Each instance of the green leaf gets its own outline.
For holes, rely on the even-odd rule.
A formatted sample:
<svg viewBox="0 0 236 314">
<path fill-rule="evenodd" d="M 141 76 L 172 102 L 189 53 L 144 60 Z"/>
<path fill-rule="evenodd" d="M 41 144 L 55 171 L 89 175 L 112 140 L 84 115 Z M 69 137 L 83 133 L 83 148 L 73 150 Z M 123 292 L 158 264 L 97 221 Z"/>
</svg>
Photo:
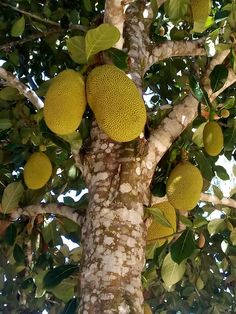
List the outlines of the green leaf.
<svg viewBox="0 0 236 314">
<path fill-rule="evenodd" d="M 185 216 L 183 215 L 179 215 L 179 221 L 183 224 L 188 227 L 192 227 L 192 221 Z"/>
<path fill-rule="evenodd" d="M 2 200 L 2 209 L 5 214 L 8 213 L 12 212 L 18 205 L 19 202 L 24 192 L 24 190 L 23 186 L 21 182 L 12 182 L 14 183 L 10 183 L 4 190 Z"/>
<path fill-rule="evenodd" d="M 53 244 L 56 245 L 61 244 L 62 242 L 61 237 L 58 231 L 58 227 L 56 221 L 54 220 L 51 222 L 42 229 L 42 232 L 43 238 L 46 243 L 50 243 L 52 241 Z"/>
<path fill-rule="evenodd" d="M 91 1 L 89 0 L 83 0 L 83 4 L 86 11 L 88 12 L 92 12 L 92 8 Z"/>
<path fill-rule="evenodd" d="M 191 229 L 186 229 L 182 234 L 171 246 L 170 250 L 173 261 L 179 264 L 184 260 L 190 256 L 191 256 L 194 251 L 195 247 L 194 239 L 193 237 L 193 233 Z"/>
<path fill-rule="evenodd" d="M 87 62 L 87 60 L 85 48 L 85 37 L 81 36 L 75 36 L 66 40 L 67 48 L 70 56 L 73 61 L 79 64 L 86 64 Z"/>
<path fill-rule="evenodd" d="M 235 228 L 231 231 L 230 236 L 230 240 L 235 247 L 236 245 L 236 228 Z"/>
<path fill-rule="evenodd" d="M 183 18 L 186 14 L 188 10 L 188 0 L 170 0 L 165 3 L 165 11 L 167 15 L 168 17 L 169 15 L 170 20 L 175 21 L 177 21 Z"/>
<path fill-rule="evenodd" d="M 23 15 L 22 17 L 17 20 L 13 25 L 11 29 L 11 36 L 16 37 L 21 36 L 23 34 L 25 27 L 25 19 Z"/>
<path fill-rule="evenodd" d="M 198 163 L 201 172 L 203 176 L 203 177 L 210 181 L 214 176 L 214 174 L 211 163 L 208 157 L 207 159 L 206 157 L 202 151 L 199 150 L 195 152 L 195 157 Z"/>
<path fill-rule="evenodd" d="M 190 74 L 189 79 L 190 88 L 191 88 L 193 94 L 199 102 L 202 102 L 209 106 L 210 106 L 210 102 L 208 96 L 206 92 L 201 86 L 199 82 L 196 78 L 195 76 Z"/>
<path fill-rule="evenodd" d="M 215 220 L 211 220 L 208 224 L 207 228 L 209 233 L 211 234 L 209 235 L 215 235 L 213 234 L 219 233 L 225 230 L 227 226 L 224 219 L 213 219 Z"/>
<path fill-rule="evenodd" d="M 5 240 L 8 245 L 13 246 L 14 243 L 17 235 L 17 231 L 15 226 L 14 224 L 10 224 L 6 230 L 5 236 Z"/>
<path fill-rule="evenodd" d="M 105 52 L 109 57 L 112 61 L 114 65 L 123 70 L 126 70 L 128 67 L 128 57 L 127 53 L 119 49 L 113 48 L 111 48 L 105 51 Z"/>
<path fill-rule="evenodd" d="M 75 285 L 74 280 L 68 279 L 70 280 L 66 279 L 58 285 L 52 288 L 46 290 L 54 294 L 58 299 L 63 301 L 65 303 L 72 299 L 74 295 L 74 289 Z"/>
<path fill-rule="evenodd" d="M 225 168 L 221 166 L 215 166 L 214 169 L 218 177 L 223 180 L 229 180 L 230 178 Z"/>
<path fill-rule="evenodd" d="M 193 135 L 192 140 L 198 147 L 202 147 L 204 146 L 203 143 L 203 131 L 205 126 L 207 122 L 205 122 L 201 124 L 200 125 L 196 130 Z"/>
<path fill-rule="evenodd" d="M 176 283 L 181 280 L 185 272 L 186 266 L 184 261 L 179 264 L 176 263 L 172 260 L 171 255 L 172 254 L 168 253 L 165 258 L 161 269 L 161 276 L 167 288 L 169 288 Z"/>
<path fill-rule="evenodd" d="M 86 55 L 88 60 L 94 55 L 99 52 L 110 48 L 118 41 L 120 37 L 120 33 L 118 29 L 114 26 L 109 24 L 101 24 L 101 25 L 94 29 L 89 30 L 86 35 L 85 38 Z"/>
<path fill-rule="evenodd" d="M 49 289 L 56 286 L 61 283 L 61 281 L 70 276 L 77 270 L 80 268 L 76 265 L 61 265 L 63 266 L 59 266 L 48 272 L 45 276 L 43 280 L 44 286 L 47 289 Z"/>
<path fill-rule="evenodd" d="M 223 197 L 223 193 L 219 187 L 214 185 L 212 185 L 212 188 L 215 195 L 220 199 L 224 198 Z"/>
<path fill-rule="evenodd" d="M 5 130 L 10 128 L 12 127 L 12 123 L 10 119 L 4 118 L 0 118 L 0 128 L 1 130 Z"/>
<path fill-rule="evenodd" d="M 71 299 L 70 302 L 69 300 L 65 306 L 65 308 L 64 308 L 62 313 L 60 314 L 74 314 L 76 313 L 77 305 L 77 299 L 73 298 L 75 299 Z"/>
<path fill-rule="evenodd" d="M 163 211 L 156 207 L 152 207 L 147 209 L 156 221 L 162 225 L 166 227 L 172 228 L 172 226 L 170 222 L 166 218 L 163 212 Z"/>
<path fill-rule="evenodd" d="M 222 88 L 226 81 L 228 76 L 228 70 L 224 65 L 220 64 L 215 66 L 209 77 L 211 82 L 211 88 L 213 92 L 215 92 L 220 89 Z"/>
<path fill-rule="evenodd" d="M 12 87 L 7 87 L 3 88 L 0 92 L 0 99 L 8 101 L 18 100 L 22 98 L 22 97 L 19 93 L 17 89 Z"/>
<path fill-rule="evenodd" d="M 193 224 L 194 228 L 199 228 L 207 224 L 209 222 L 203 217 L 199 216 L 195 218 L 194 219 Z"/>
<path fill-rule="evenodd" d="M 20 264 L 23 264 L 25 259 L 25 257 L 23 249 L 17 244 L 15 244 L 13 252 L 13 256 L 16 262 Z"/>
</svg>

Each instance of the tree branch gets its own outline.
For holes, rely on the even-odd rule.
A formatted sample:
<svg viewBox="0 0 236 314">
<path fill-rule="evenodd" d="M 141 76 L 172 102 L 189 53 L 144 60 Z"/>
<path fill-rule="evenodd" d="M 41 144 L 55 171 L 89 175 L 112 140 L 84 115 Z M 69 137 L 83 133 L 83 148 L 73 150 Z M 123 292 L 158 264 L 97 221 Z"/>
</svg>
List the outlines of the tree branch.
<svg viewBox="0 0 236 314">
<path fill-rule="evenodd" d="M 31 18 L 38 21 L 49 25 L 56 26 L 60 28 L 62 28 L 61 27 L 60 23 L 55 22 L 48 19 L 46 19 L 42 18 L 37 15 L 31 13 L 20 9 L 4 2 L 0 1 L 0 5 L 4 6 L 2 7 L 7 7 L 12 9 L 13 10 Z M 80 30 L 85 32 L 87 29 L 87 28 L 81 25 L 71 24 L 69 26 L 70 29 L 75 29 Z"/>
<path fill-rule="evenodd" d="M 22 46 L 23 44 L 27 42 L 32 41 L 39 38 L 45 37 L 52 34 L 64 31 L 64 30 L 57 28 L 55 28 L 49 31 L 43 32 L 38 32 L 27 37 L 22 39 L 9 42 L 8 42 L 4 44 L 0 45 L 0 50 L 7 52 L 8 52 L 13 48 L 16 46 Z"/>
<path fill-rule="evenodd" d="M 114 26 L 119 30 L 120 34 L 120 38 L 118 42 L 113 46 L 118 49 L 122 49 L 124 41 L 123 35 L 124 19 L 125 21 L 124 10 L 124 2 L 121 0 L 106 0 L 105 7 L 104 19 L 104 23 L 108 23 L 113 25 Z"/>
<path fill-rule="evenodd" d="M 30 217 L 34 217 L 40 214 L 44 215 L 47 214 L 53 214 L 57 216 L 62 216 L 71 220 L 80 225 L 81 221 L 81 218 L 78 213 L 74 211 L 74 209 L 67 206 L 63 206 L 59 204 L 44 204 L 43 203 L 36 205 L 32 205 L 22 208 L 17 208 L 11 215 L 11 219 L 15 220 L 19 218 L 22 215 Z"/>
<path fill-rule="evenodd" d="M 233 198 L 228 198 L 224 197 L 221 199 L 214 195 L 205 193 L 201 193 L 201 197 L 200 200 L 204 202 L 214 203 L 212 204 L 217 205 L 224 205 L 229 207 L 236 208 L 236 200 L 232 199 Z"/>
<path fill-rule="evenodd" d="M 198 101 L 191 93 L 179 104 L 174 106 L 173 109 L 167 117 L 163 119 L 159 126 L 151 132 L 150 137 L 148 141 L 148 153 L 142 164 L 143 170 L 148 178 L 147 182 L 149 186 L 157 164 L 172 144 L 180 135 L 184 130 L 194 119 L 197 115 Z M 227 54 L 226 51 L 215 56 L 211 62 L 209 66 L 212 70 L 216 64 L 220 64 L 226 58 Z M 225 84 L 225 88 L 227 88 L 229 84 Z M 209 71 L 206 71 L 207 75 L 209 75 Z"/>
<path fill-rule="evenodd" d="M 21 82 L 12 74 L 4 69 L 5 68 L 0 67 L 0 77 L 4 79 L 5 80 L 7 85 L 17 89 L 18 90 L 20 94 L 24 95 L 27 99 L 29 99 L 32 104 L 38 109 L 39 109 L 43 108 L 44 104 L 34 91 L 29 89 L 28 87 Z"/>
<path fill-rule="evenodd" d="M 204 40 L 202 39 L 198 39 L 200 40 L 190 41 L 168 41 L 161 44 L 150 49 L 149 47 L 149 50 L 151 50 L 149 55 L 147 59 L 146 68 L 146 70 L 152 66 L 152 65 L 170 57 L 185 56 L 199 56 L 206 55 L 206 53 L 205 49 L 202 44 L 203 44 Z"/>
</svg>

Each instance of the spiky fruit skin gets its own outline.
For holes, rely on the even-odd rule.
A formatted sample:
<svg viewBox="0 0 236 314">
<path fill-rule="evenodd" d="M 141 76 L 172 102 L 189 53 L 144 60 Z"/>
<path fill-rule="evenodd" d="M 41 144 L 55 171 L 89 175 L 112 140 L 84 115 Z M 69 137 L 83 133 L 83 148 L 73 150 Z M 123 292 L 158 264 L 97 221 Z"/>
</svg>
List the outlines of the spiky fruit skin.
<svg viewBox="0 0 236 314">
<path fill-rule="evenodd" d="M 127 142 L 132 140 L 139 136 L 142 131 L 143 131 L 146 120 L 146 112 L 144 102 L 135 85 L 126 75 L 123 71 L 112 65 L 102 65 L 93 69 L 88 76 L 86 87 L 88 103 L 95 115 L 95 117 L 100 128 L 113 140 L 119 142 Z"/>
<path fill-rule="evenodd" d="M 211 0 L 191 0 L 191 7 L 194 21 L 205 21 L 209 15 L 211 11 Z"/>
<path fill-rule="evenodd" d="M 147 231 L 147 241 L 157 240 L 156 241 L 159 247 L 160 246 L 164 244 L 166 240 L 169 242 L 173 239 L 173 235 L 176 231 L 176 212 L 174 207 L 167 201 L 152 206 L 152 207 L 160 209 L 163 213 L 165 217 L 171 225 L 173 227 L 168 227 L 161 224 L 155 220 L 154 219 L 152 223 L 150 226 Z"/>
<path fill-rule="evenodd" d="M 153 313 L 151 308 L 149 304 L 145 302 L 144 305 L 144 314 L 152 314 Z"/>
<path fill-rule="evenodd" d="M 203 132 L 203 143 L 205 150 L 209 156 L 218 156 L 222 149 L 223 149 L 224 143 L 222 130 L 220 126 L 217 122 L 213 121 L 212 122 L 208 122 L 205 126 Z"/>
<path fill-rule="evenodd" d="M 53 79 L 52 83 L 49 88 L 45 98 L 44 115 L 45 121 L 48 127 L 51 131 L 60 135 L 65 135 L 71 133 L 77 129 L 81 121 L 84 112 L 86 107 L 86 98 L 85 85 L 84 80 L 82 75 L 74 70 L 69 69 L 61 72 L 58 76 Z"/>
<path fill-rule="evenodd" d="M 52 165 L 50 160 L 47 155 L 41 152 L 36 152 L 32 154 L 28 160 L 25 165 L 23 174 L 25 183 L 28 188 L 33 190 L 42 188 L 48 181 L 50 178 L 52 174 Z"/>
<path fill-rule="evenodd" d="M 203 179 L 201 173 L 197 167 L 186 161 L 187 162 L 182 162 L 177 165 L 171 172 L 168 178 L 166 186 L 166 191 L 168 200 L 176 209 L 183 210 L 192 210 L 197 204 L 200 198 L 200 194 L 203 186 Z"/>
</svg>

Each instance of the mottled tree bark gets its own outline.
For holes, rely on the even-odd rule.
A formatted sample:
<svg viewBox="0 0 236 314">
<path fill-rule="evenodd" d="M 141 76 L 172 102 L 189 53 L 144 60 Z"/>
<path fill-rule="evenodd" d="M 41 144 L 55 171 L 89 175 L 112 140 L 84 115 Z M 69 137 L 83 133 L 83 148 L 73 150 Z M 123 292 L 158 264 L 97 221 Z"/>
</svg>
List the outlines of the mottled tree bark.
<svg viewBox="0 0 236 314">
<path fill-rule="evenodd" d="M 89 189 L 90 200 L 82 230 L 82 241 L 84 252 L 81 275 L 81 297 L 79 313 L 87 314 L 98 313 L 143 313 L 142 305 L 143 301 L 141 281 L 141 272 L 144 266 L 145 226 L 143 220 L 143 209 L 142 182 L 143 178 L 141 166 L 141 160 L 136 149 L 129 144 L 122 144 L 111 141 L 94 123 L 91 135 L 91 144 L 90 151 L 83 160 L 84 168 L 84 177 Z"/>
</svg>

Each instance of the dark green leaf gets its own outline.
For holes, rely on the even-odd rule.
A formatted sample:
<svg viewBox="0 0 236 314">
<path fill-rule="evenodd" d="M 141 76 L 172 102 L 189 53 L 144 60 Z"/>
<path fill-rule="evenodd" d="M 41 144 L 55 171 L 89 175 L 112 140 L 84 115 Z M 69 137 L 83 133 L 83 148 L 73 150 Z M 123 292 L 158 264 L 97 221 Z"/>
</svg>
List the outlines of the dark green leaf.
<svg viewBox="0 0 236 314">
<path fill-rule="evenodd" d="M 43 280 L 44 286 L 47 290 L 47 288 L 51 288 L 59 284 L 63 279 L 67 278 L 72 275 L 75 271 L 79 269 L 80 268 L 76 265 L 62 265 L 64 266 L 59 266 L 48 272 L 45 276 Z"/>
<path fill-rule="evenodd" d="M 223 180 L 229 180 L 230 178 L 225 168 L 221 166 L 215 166 L 214 169 L 218 177 Z"/>
<path fill-rule="evenodd" d="M 195 152 L 195 157 L 198 163 L 198 165 L 202 174 L 202 176 L 206 179 L 210 181 L 214 176 L 214 174 L 210 160 L 207 158 L 206 157 L 203 152 L 199 150 Z"/>
<path fill-rule="evenodd" d="M 156 183 L 152 186 L 151 191 L 154 196 L 162 197 L 165 196 L 166 192 L 166 184 L 163 182 L 160 182 Z"/>
<path fill-rule="evenodd" d="M 193 94 L 199 102 L 201 102 L 205 104 L 210 107 L 211 107 L 210 101 L 206 92 L 201 86 L 199 82 L 196 78 L 195 76 L 190 74 L 189 79 L 190 88 L 191 88 Z"/>
<path fill-rule="evenodd" d="M 78 303 L 76 298 L 74 298 L 67 302 L 66 306 L 65 304 L 65 307 L 61 313 L 62 314 L 75 314 L 76 312 L 77 307 L 77 303 Z"/>
<path fill-rule="evenodd" d="M 184 260 L 192 255 L 193 251 L 194 253 L 195 245 L 193 235 L 193 233 L 191 229 L 186 229 L 182 234 L 171 246 L 170 250 L 173 261 L 179 264 Z"/>
<path fill-rule="evenodd" d="M 5 130 L 10 128 L 12 127 L 12 123 L 10 119 L 4 118 L 0 118 L 0 128 L 1 130 Z"/>
<path fill-rule="evenodd" d="M 119 49 L 113 48 L 111 48 L 105 51 L 105 52 L 111 59 L 114 64 L 114 65 L 123 70 L 126 70 L 128 67 L 128 54 L 123 51 Z"/>
<path fill-rule="evenodd" d="M 225 83 L 228 76 L 228 70 L 224 65 L 220 64 L 221 65 L 216 65 L 210 75 L 211 87 L 213 92 L 215 92 L 221 88 L 222 88 Z"/>
<path fill-rule="evenodd" d="M 73 61 L 79 64 L 83 64 L 87 63 L 87 59 L 85 49 L 85 37 L 81 36 L 75 36 L 66 40 L 67 48 L 70 56 Z"/>
<path fill-rule="evenodd" d="M 16 262 L 20 264 L 24 263 L 25 257 L 23 249 L 17 244 L 15 244 L 13 252 L 13 256 Z"/>
<path fill-rule="evenodd" d="M 157 207 L 151 207 L 153 208 L 148 208 L 148 210 L 155 220 L 156 221 L 162 225 L 166 227 L 172 228 L 172 226 L 170 222 L 166 218 L 163 211 Z"/>
<path fill-rule="evenodd" d="M 14 243 L 17 235 L 17 231 L 15 226 L 16 225 L 12 224 L 11 225 L 10 224 L 6 230 L 5 236 L 5 240 L 8 245 L 13 246 Z"/>
</svg>

